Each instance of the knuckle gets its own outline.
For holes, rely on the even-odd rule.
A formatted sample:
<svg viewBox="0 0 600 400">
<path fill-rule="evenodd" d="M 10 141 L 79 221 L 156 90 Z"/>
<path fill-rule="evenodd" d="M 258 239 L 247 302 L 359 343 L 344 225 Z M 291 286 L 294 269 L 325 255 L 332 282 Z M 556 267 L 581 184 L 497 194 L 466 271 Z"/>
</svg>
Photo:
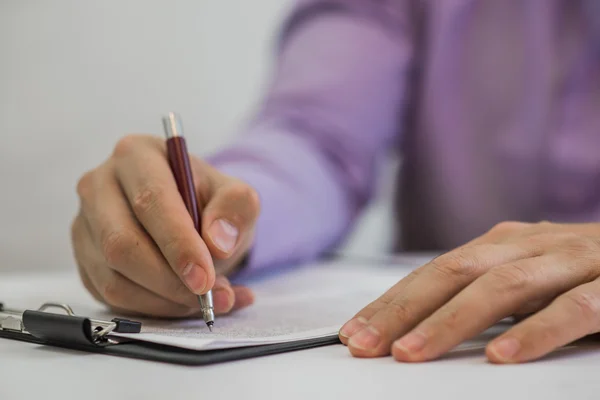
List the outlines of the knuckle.
<svg viewBox="0 0 600 400">
<path fill-rule="evenodd" d="M 524 245 L 526 245 L 528 249 L 530 249 L 537 254 L 544 253 L 549 243 L 555 243 L 554 234 L 549 233 L 545 232 L 540 233 L 528 235 L 521 239 Z"/>
<path fill-rule="evenodd" d="M 360 316 L 374 315 L 378 312 L 385 309 L 394 299 L 395 296 L 389 291 L 388 291 L 375 300 L 371 302 L 360 311 Z"/>
<path fill-rule="evenodd" d="M 261 206 L 260 202 L 260 198 L 258 193 L 253 187 L 246 185 L 243 193 L 243 197 L 251 210 L 256 214 L 258 214 Z"/>
<path fill-rule="evenodd" d="M 443 311 L 441 320 L 441 324 L 443 328 L 441 331 L 448 332 L 452 332 L 457 330 L 464 326 L 460 321 L 461 314 L 458 309 L 454 308 L 449 308 Z"/>
<path fill-rule="evenodd" d="M 476 276 L 479 269 L 479 264 L 475 257 L 467 254 L 463 251 L 460 251 L 456 254 L 448 257 L 437 259 L 432 261 L 432 265 L 435 270 L 441 274 L 452 279 L 474 278 Z"/>
<path fill-rule="evenodd" d="M 534 278 L 533 274 L 518 263 L 515 263 L 510 265 L 493 269 L 490 273 L 490 278 L 493 283 L 493 286 L 497 292 L 503 292 L 508 291 L 510 292 L 522 290 L 533 284 Z"/>
<path fill-rule="evenodd" d="M 600 317 L 600 299 L 599 297 L 589 293 L 583 293 L 570 293 L 565 295 L 566 299 L 575 309 L 578 314 L 583 316 L 585 320 L 592 321 L 597 321 Z"/>
<path fill-rule="evenodd" d="M 498 233 L 509 233 L 519 231 L 531 226 L 531 224 L 517 221 L 505 221 L 498 223 L 492 227 L 491 232 Z"/>
<path fill-rule="evenodd" d="M 259 213 L 260 207 L 260 198 L 257 191 L 252 187 L 244 183 L 240 182 L 231 186 L 229 190 L 231 197 L 244 204 L 249 211 L 254 216 Z"/>
<path fill-rule="evenodd" d="M 76 191 L 78 196 L 83 199 L 89 197 L 93 187 L 94 171 L 87 171 L 78 181 L 76 187 Z"/>
<path fill-rule="evenodd" d="M 122 303 L 121 298 L 124 292 L 120 290 L 121 282 L 121 278 L 115 273 L 111 273 L 105 282 L 101 286 L 100 294 L 106 303 L 112 306 L 118 306 Z"/>
<path fill-rule="evenodd" d="M 551 226 L 552 224 L 550 221 L 546 220 L 542 220 L 536 223 L 535 222 L 535 226 L 539 227 L 541 229 L 545 229 Z"/>
<path fill-rule="evenodd" d="M 113 151 L 113 155 L 117 158 L 126 157 L 131 155 L 132 153 L 139 145 L 140 136 L 133 134 L 128 134 L 117 141 Z"/>
<path fill-rule="evenodd" d="M 599 249 L 599 245 L 598 241 L 590 237 L 580 235 L 573 233 L 560 233 L 558 239 L 564 248 L 565 247 L 568 252 L 573 253 L 584 253 L 597 252 Z"/>
<path fill-rule="evenodd" d="M 600 249 L 600 241 L 590 236 L 583 235 L 573 232 L 561 232 L 541 231 L 525 239 L 529 245 L 538 249 L 538 253 L 544 251 L 565 253 L 577 256 L 584 256 L 597 253 Z"/>
<path fill-rule="evenodd" d="M 391 314 L 394 316 L 395 320 L 402 321 L 406 321 L 410 319 L 414 313 L 413 309 L 407 301 L 395 301 L 393 300 L 386 305 Z"/>
<path fill-rule="evenodd" d="M 386 306 L 392 302 L 395 298 L 394 290 L 394 287 L 386 292 L 377 299 L 369 304 L 372 306 L 376 309 L 380 309 Z"/>
<path fill-rule="evenodd" d="M 205 214 L 210 214 L 213 218 L 224 217 L 228 220 L 235 226 L 242 229 L 246 229 L 252 226 L 258 217 L 261 205 L 259 195 L 254 188 L 240 181 L 239 180 L 222 187 L 214 200 L 211 200 L 208 206 L 204 211 Z"/>
<path fill-rule="evenodd" d="M 142 189 L 134 195 L 132 202 L 132 208 L 134 212 L 137 216 L 144 215 L 152 212 L 157 206 L 160 202 L 163 195 L 161 188 L 156 186 L 147 186 Z"/>
<path fill-rule="evenodd" d="M 114 266 L 122 264 L 126 259 L 134 244 L 134 236 L 125 230 L 114 230 L 105 235 L 102 239 L 102 252 L 106 260 L 109 264 Z"/>
</svg>

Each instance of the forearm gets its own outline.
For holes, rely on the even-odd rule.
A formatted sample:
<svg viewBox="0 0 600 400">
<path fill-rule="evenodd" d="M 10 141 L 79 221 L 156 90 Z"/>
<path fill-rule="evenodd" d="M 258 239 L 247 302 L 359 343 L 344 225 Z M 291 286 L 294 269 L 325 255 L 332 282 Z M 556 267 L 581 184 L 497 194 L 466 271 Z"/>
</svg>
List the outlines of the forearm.
<svg viewBox="0 0 600 400">
<path fill-rule="evenodd" d="M 274 78 L 264 103 L 253 123 L 234 145 L 213 157 L 210 161 L 224 172 L 248 182 L 258 191 L 261 201 L 261 214 L 256 228 L 255 243 L 247 263 L 250 268 L 310 260 L 338 243 L 373 192 L 376 158 L 396 132 L 397 113 L 401 105 L 402 79 L 411 53 L 410 42 L 405 36 L 393 34 L 381 22 L 367 15 L 343 12 L 316 12 L 311 18 L 305 16 L 293 29 L 289 29 L 278 57 Z"/>
</svg>

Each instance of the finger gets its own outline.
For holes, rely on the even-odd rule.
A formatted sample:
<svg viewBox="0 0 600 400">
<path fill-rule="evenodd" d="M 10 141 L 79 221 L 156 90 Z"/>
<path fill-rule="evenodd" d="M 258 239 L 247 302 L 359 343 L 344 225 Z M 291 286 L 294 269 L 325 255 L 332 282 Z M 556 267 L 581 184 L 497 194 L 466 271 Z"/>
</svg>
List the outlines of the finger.
<svg viewBox="0 0 600 400">
<path fill-rule="evenodd" d="M 82 282 L 84 286 L 96 300 L 102 303 L 104 303 L 104 302 L 99 292 L 97 291 L 87 273 L 85 269 L 79 267 L 79 275 Z"/>
<path fill-rule="evenodd" d="M 82 280 L 86 286 L 91 283 L 90 292 L 102 302 L 119 311 L 125 311 L 129 313 L 140 313 L 144 315 L 158 317 L 183 317 L 193 315 L 197 310 L 165 299 L 134 283 L 102 263 L 95 264 L 99 258 L 89 256 L 93 250 L 84 246 L 91 247 L 91 237 L 85 237 L 90 234 L 84 230 L 78 231 L 78 237 L 81 242 L 81 254 L 77 262 L 81 263 L 81 268 L 84 272 Z"/>
<path fill-rule="evenodd" d="M 390 340 L 395 338 L 418 322 L 412 320 L 423 318 L 477 277 L 497 263 L 521 256 L 521 254 L 510 254 L 497 250 L 497 245 L 484 242 L 485 238 L 482 236 L 470 242 L 470 246 L 461 247 L 438 257 L 414 271 L 379 298 L 365 307 L 340 329 L 340 338 L 343 344 L 347 344 L 351 336 L 367 327 L 369 319 L 378 313 L 382 312 L 376 321 L 381 320 L 386 327 L 387 341 L 384 337 L 378 348 L 367 350 L 376 354 L 385 355 L 389 353 Z M 427 305 L 431 304 L 417 315 L 410 316 L 407 307 L 411 304 Z M 404 322 L 407 326 L 387 324 L 396 318 Z M 370 329 L 374 335 L 380 335 L 380 328 L 376 326 Z M 355 353 L 363 353 L 362 349 L 357 348 Z M 358 346 L 365 347 L 359 343 Z"/>
<path fill-rule="evenodd" d="M 583 337 L 600 331 L 600 281 L 596 280 L 577 287 L 560 296 L 546 308 L 515 326 L 489 343 L 486 349 L 486 353 L 489 360 L 496 363 L 517 363 L 531 361 L 544 356 L 556 349 Z"/>
<path fill-rule="evenodd" d="M 137 218 L 157 245 L 171 267 L 194 294 L 205 294 L 214 284 L 215 274 L 211 255 L 196 229 L 180 195 L 166 157 L 164 147 L 156 145 L 142 145 L 139 139 L 122 140 L 116 149 L 117 177 Z"/>
<path fill-rule="evenodd" d="M 241 243 L 251 236 L 253 228 L 260 211 L 259 198 L 255 190 L 243 182 L 231 179 L 229 182 L 217 188 L 202 213 L 202 235 L 212 255 L 217 258 L 225 259 L 234 254 Z"/>
<path fill-rule="evenodd" d="M 71 238 L 73 246 L 72 247 L 80 278 L 84 286 L 97 301 L 104 302 L 101 296 L 94 286 L 85 269 L 83 263 L 84 255 L 82 253 L 86 245 L 83 240 L 91 238 L 87 226 L 83 217 L 79 214 L 74 220 L 71 226 Z"/>
<path fill-rule="evenodd" d="M 235 296 L 235 301 L 232 309 L 235 310 L 241 309 L 249 306 L 253 304 L 255 300 L 254 292 L 249 288 L 241 286 L 234 286 L 233 288 Z"/>
<path fill-rule="evenodd" d="M 82 197 L 82 203 L 83 215 L 89 228 L 96 251 L 92 251 L 104 260 L 108 266 L 137 284 L 171 301 L 193 308 L 199 308 L 196 297 L 182 282 L 169 265 L 160 251 L 148 235 L 135 220 L 123 193 L 116 179 L 114 168 L 105 168 L 96 173 L 91 182 L 87 183 L 89 194 Z"/>
<path fill-rule="evenodd" d="M 514 312 L 514 316 L 519 319 L 532 314 L 546 307 L 552 302 L 553 298 L 540 299 L 529 301 L 522 305 L 518 310 Z"/>
<path fill-rule="evenodd" d="M 547 307 L 554 299 L 554 297 L 549 297 L 549 298 L 527 301 L 524 305 L 520 306 L 518 310 L 513 313 L 513 322 L 516 323 L 520 322 L 529 317 L 535 313 Z"/>
<path fill-rule="evenodd" d="M 227 278 L 221 275 L 218 275 L 215 280 L 215 285 L 212 292 L 213 296 L 213 302 L 215 309 L 215 314 L 219 315 L 221 314 L 225 314 L 231 311 L 235 302 L 235 294 Z"/>
<path fill-rule="evenodd" d="M 528 233 L 536 224 L 524 222 L 512 221 L 504 221 L 495 225 L 484 234 L 475 238 L 458 248 L 458 249 L 484 243 L 491 243 L 502 244 L 504 240 L 516 237 L 520 237 Z"/>
<path fill-rule="evenodd" d="M 107 268 L 95 268 L 93 270 L 103 277 L 95 281 L 97 290 L 101 293 L 105 303 L 115 310 L 120 312 L 124 312 L 152 317 L 165 318 L 179 318 L 188 317 L 197 313 L 197 309 L 193 309 L 170 301 L 155 294 L 134 283 L 117 272 Z"/>
<path fill-rule="evenodd" d="M 411 284 L 414 280 L 419 278 L 423 272 L 425 267 L 423 266 L 414 270 L 407 276 L 402 279 L 388 290 L 381 296 L 367 305 L 357 313 L 345 324 L 341 327 L 339 334 L 342 343 L 347 344 L 347 343 L 351 336 L 367 325 L 369 319 L 392 301 L 395 296 Z"/>
<path fill-rule="evenodd" d="M 213 291 L 213 301 L 215 308 L 215 314 L 220 315 L 226 314 L 232 311 L 240 309 L 251 305 L 254 301 L 254 295 L 251 289 L 241 286 L 232 287 L 228 279 L 222 275 L 218 275 L 215 281 L 215 285 Z"/>
<path fill-rule="evenodd" d="M 474 246 L 462 248 L 444 255 L 421 267 L 407 283 L 400 283 L 379 299 L 368 306 L 357 315 L 368 320 L 359 331 L 349 334 L 348 346 L 353 355 L 361 357 L 383 356 L 389 354 L 391 345 L 393 341 L 410 330 L 418 323 L 430 315 L 464 288 L 491 268 L 497 265 L 528 256 L 530 251 L 516 244 L 502 245 L 482 243 Z M 340 332 L 344 333 L 345 326 Z"/>
<path fill-rule="evenodd" d="M 502 319 L 511 315 L 523 305 L 540 297 L 550 297 L 589 280 L 589 274 L 583 266 L 574 264 L 571 258 L 547 255 L 516 261 L 493 269 L 484 275 L 421 323 L 411 332 L 395 343 L 392 350 L 394 357 L 401 361 L 422 361 L 435 359 L 463 341 L 480 333 Z"/>
</svg>

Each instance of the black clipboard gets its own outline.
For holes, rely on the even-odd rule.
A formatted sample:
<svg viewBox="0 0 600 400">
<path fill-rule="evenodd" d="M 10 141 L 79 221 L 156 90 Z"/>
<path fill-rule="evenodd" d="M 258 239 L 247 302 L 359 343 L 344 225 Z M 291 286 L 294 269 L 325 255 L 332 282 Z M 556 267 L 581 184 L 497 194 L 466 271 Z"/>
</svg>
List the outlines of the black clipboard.
<svg viewBox="0 0 600 400">
<path fill-rule="evenodd" d="M 76 315 L 69 305 L 57 303 L 45 303 L 39 309 L 22 311 L 6 308 L 0 302 L 0 338 L 3 338 L 94 353 L 153 361 L 192 366 L 200 366 L 264 356 L 341 343 L 337 335 L 291 342 L 214 350 L 198 351 L 116 336 L 113 333 L 137 333 L 141 331 L 142 323 L 126 319 L 115 318 L 110 321 L 98 320 Z M 50 309 L 62 310 L 62 313 L 46 311 Z"/>
</svg>

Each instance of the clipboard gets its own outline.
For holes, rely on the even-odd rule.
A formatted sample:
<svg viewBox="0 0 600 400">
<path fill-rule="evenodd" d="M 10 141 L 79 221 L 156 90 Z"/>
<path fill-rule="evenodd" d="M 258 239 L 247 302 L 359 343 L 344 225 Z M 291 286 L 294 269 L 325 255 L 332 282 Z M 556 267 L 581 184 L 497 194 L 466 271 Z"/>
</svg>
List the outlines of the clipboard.
<svg viewBox="0 0 600 400">
<path fill-rule="evenodd" d="M 141 333 L 142 322 L 127 319 L 115 318 L 109 321 L 99 320 L 77 315 L 69 305 L 58 303 L 45 303 L 36 310 L 19 310 L 7 308 L 0 302 L 0 338 L 9 339 L 87 352 L 152 361 L 191 366 L 200 366 L 258 357 L 341 343 L 337 335 L 291 342 L 214 350 L 198 351 L 116 336 L 113 333 Z"/>
</svg>

